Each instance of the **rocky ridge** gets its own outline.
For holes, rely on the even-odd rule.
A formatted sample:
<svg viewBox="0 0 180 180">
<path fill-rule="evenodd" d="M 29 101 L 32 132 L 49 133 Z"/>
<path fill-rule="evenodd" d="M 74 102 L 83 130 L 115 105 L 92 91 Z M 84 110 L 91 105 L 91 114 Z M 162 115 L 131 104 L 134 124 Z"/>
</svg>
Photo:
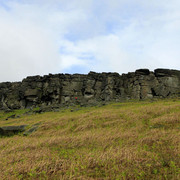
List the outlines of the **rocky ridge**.
<svg viewBox="0 0 180 180">
<path fill-rule="evenodd" d="M 40 106 L 46 106 L 44 107 L 53 106 L 69 106 L 74 104 L 78 104 L 82 105 L 92 104 L 100 102 L 117 101 L 132 99 L 166 98 L 169 97 L 180 97 L 180 70 L 160 69 L 156 69 L 153 73 L 147 69 L 140 69 L 130 73 L 120 75 L 117 73 L 99 73 L 91 72 L 87 75 L 79 74 L 57 74 L 53 75 L 51 74 L 43 76 L 31 76 L 24 79 L 20 82 L 6 82 L 0 83 L 0 109 L 3 110 L 11 109 L 30 108 Z"/>
</svg>

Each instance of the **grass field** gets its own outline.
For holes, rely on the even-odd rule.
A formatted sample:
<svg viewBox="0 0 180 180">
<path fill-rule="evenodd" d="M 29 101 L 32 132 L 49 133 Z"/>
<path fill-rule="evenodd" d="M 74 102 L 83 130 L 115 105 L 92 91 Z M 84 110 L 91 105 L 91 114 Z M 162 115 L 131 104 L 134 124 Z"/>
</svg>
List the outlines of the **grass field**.
<svg viewBox="0 0 180 180">
<path fill-rule="evenodd" d="M 32 125 L 37 123 L 41 123 L 38 130 L 29 136 L 24 136 L 20 134 L 13 136 L 0 138 L 0 179 L 10 180 L 21 179 L 80 179 L 84 180 L 97 179 L 117 180 L 150 179 L 167 180 L 171 179 L 176 180 L 180 179 L 180 99 L 145 101 L 136 102 L 114 103 L 100 107 L 91 107 L 85 108 L 73 107 L 74 109 L 79 108 L 79 110 L 71 112 L 71 109 L 62 110 L 59 112 L 49 112 L 41 114 L 27 115 L 22 114 L 27 110 L 18 110 L 14 113 L 20 114 L 20 118 L 5 120 L 5 118 L 13 113 L 0 113 L 0 126 L 29 124 L 27 125 Z"/>
</svg>

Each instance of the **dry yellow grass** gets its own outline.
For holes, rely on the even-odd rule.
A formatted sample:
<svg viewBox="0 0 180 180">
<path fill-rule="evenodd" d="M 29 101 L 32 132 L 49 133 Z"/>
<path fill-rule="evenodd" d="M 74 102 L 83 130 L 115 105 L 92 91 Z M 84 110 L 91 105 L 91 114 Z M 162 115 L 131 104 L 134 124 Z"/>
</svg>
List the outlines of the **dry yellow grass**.
<svg viewBox="0 0 180 180">
<path fill-rule="evenodd" d="M 24 115 L 16 119 L 11 119 L 4 121 L 5 115 L 1 112 L 0 126 L 11 125 L 29 124 L 30 125 L 41 122 L 39 129 L 31 135 L 26 137 L 19 134 L 11 137 L 0 137 L 0 179 L 10 180 L 21 179 L 80 179 L 84 180 L 97 179 L 107 179 L 112 180 L 125 179 L 171 179 L 176 180 L 180 179 L 180 102 L 177 98 L 176 100 L 161 100 L 152 102 L 148 101 L 120 103 L 116 103 L 101 107 L 82 108 L 78 111 L 72 112 L 65 110 L 62 112 L 52 112 L 35 115 Z M 20 110 L 15 113 L 22 113 Z"/>
</svg>

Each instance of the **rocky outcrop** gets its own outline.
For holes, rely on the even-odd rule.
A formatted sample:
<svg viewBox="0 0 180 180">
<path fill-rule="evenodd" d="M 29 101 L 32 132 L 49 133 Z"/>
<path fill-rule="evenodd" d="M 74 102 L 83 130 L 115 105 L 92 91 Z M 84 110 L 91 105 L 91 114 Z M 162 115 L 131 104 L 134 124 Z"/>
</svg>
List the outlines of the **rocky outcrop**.
<svg viewBox="0 0 180 180">
<path fill-rule="evenodd" d="M 22 132 L 25 131 L 25 130 L 28 125 L 22 125 L 18 126 L 6 126 L 0 127 L 0 136 L 13 136 L 14 135 Z"/>
<path fill-rule="evenodd" d="M 21 134 L 23 131 L 23 135 L 26 136 L 30 135 L 34 132 L 37 131 L 38 127 L 39 128 L 40 123 L 36 123 L 38 124 L 35 124 L 29 127 L 29 125 L 25 125 L 13 126 L 4 126 L 0 127 L 0 137 L 8 136 L 12 136 L 17 134 Z M 30 128 L 27 128 L 28 127 Z"/>
<path fill-rule="evenodd" d="M 18 82 L 10 83 L 11 82 L 0 83 L 0 109 L 11 109 L 28 108 L 38 106 L 62 106 L 76 104 L 90 104 L 98 102 L 117 101 L 125 100 L 130 99 L 144 99 L 158 97 L 156 98 L 176 97 L 180 97 L 180 71 L 176 70 L 162 69 L 156 69 L 153 73 L 147 69 L 139 69 L 134 72 L 126 74 L 119 75 L 118 73 L 99 73 L 91 72 L 87 75 L 77 74 L 69 75 L 71 74 L 57 74 L 53 75 L 51 74 L 43 76 L 33 76 L 25 78 L 22 82 Z"/>
</svg>

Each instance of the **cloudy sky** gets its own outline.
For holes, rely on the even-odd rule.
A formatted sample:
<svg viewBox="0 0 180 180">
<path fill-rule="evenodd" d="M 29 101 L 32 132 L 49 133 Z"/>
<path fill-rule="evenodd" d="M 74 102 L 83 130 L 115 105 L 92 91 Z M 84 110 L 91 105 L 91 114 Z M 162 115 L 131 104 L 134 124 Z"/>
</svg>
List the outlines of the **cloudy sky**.
<svg viewBox="0 0 180 180">
<path fill-rule="evenodd" d="M 151 70 L 158 68 L 180 69 L 180 0 L 99 0 L 0 0 L 0 82 L 5 81 L 18 81 L 27 76 L 40 74 L 41 75 L 52 73 L 88 73 L 89 71 L 104 72 L 117 72 L 121 74 L 134 71 L 139 68 L 147 68 Z"/>
</svg>

